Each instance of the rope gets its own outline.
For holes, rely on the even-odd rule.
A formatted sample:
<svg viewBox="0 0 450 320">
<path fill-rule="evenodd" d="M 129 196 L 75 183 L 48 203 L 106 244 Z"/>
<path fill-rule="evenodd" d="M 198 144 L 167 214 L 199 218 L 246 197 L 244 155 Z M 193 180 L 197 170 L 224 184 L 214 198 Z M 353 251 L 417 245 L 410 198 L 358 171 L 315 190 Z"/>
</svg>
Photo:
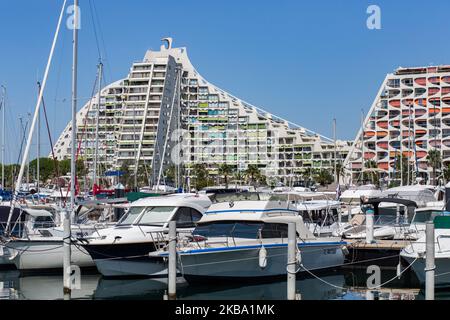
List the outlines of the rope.
<svg viewBox="0 0 450 320">
<path fill-rule="evenodd" d="M 309 274 L 311 275 L 318 280 L 337 289 L 346 290 L 347 288 L 342 287 L 334 285 L 335 284 L 330 283 L 316 275 L 309 270 L 302 264 L 300 264 L 300 267 Z M 400 274 L 377 286 L 371 287 L 368 289 L 378 289 L 384 286 L 398 278 L 416 262 L 417 258 L 411 262 Z M 300 269 L 296 270 L 299 271 L 299 270 Z"/>
</svg>

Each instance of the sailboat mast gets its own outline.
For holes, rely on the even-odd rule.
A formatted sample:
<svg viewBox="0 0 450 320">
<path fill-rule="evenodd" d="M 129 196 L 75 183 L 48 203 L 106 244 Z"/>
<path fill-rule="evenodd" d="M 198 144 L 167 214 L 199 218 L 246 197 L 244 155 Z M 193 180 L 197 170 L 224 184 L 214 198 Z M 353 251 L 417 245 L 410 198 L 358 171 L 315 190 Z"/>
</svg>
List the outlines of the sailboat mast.
<svg viewBox="0 0 450 320">
<path fill-rule="evenodd" d="M 40 120 L 41 122 L 40 114 L 40 110 L 38 111 L 37 128 L 37 156 L 36 175 L 36 190 L 39 195 L 40 183 L 40 139 Z"/>
<path fill-rule="evenodd" d="M 21 183 L 23 176 L 26 164 L 26 160 L 28 156 L 30 150 L 32 139 L 32 135 L 36 125 L 39 108 L 41 104 L 42 100 L 43 93 L 46 86 L 48 75 L 53 57 L 58 37 L 66 3 L 67 0 L 65 0 L 62 7 L 59 18 L 57 27 L 48 59 L 46 67 L 44 74 L 42 86 L 35 108 L 35 110 L 30 130 L 28 136 L 27 142 L 24 154 L 25 154 L 21 161 L 21 165 L 19 173 L 15 187 L 13 195 L 12 204 L 10 207 L 10 211 L 5 229 L 5 234 L 10 235 L 10 225 L 15 203 L 20 190 Z"/>
<path fill-rule="evenodd" d="M 78 52 L 78 23 L 77 19 L 79 19 L 78 14 L 78 0 L 74 0 L 74 14 L 73 37 L 73 50 L 72 73 L 72 115 L 71 126 L 72 130 L 71 141 L 71 177 L 70 200 L 70 211 L 73 211 L 75 206 L 75 200 L 76 166 L 77 132 L 76 114 L 77 106 L 77 74 Z"/>
<path fill-rule="evenodd" d="M 1 154 L 2 170 L 2 178 L 1 185 L 2 183 L 2 188 L 5 189 L 5 136 L 6 132 L 5 127 L 5 118 L 6 98 L 6 87 L 2 85 L 1 87 L 3 92 L 2 99 L 2 144 L 1 148 L 2 156 Z"/>
<path fill-rule="evenodd" d="M 337 176 L 338 178 L 337 169 L 337 152 L 336 135 L 336 118 L 334 118 L 333 121 L 333 131 L 334 149 L 334 169 L 335 181 L 337 185 L 339 182 Z"/>
<path fill-rule="evenodd" d="M 77 128 L 76 123 L 77 97 L 77 74 L 78 52 L 78 27 L 79 13 L 78 0 L 74 0 L 73 11 L 74 15 L 73 30 L 73 50 L 72 73 L 72 123 L 71 150 L 71 171 L 70 194 L 70 206 L 68 210 L 66 209 L 64 213 L 64 218 L 63 227 L 64 231 L 63 244 L 63 290 L 65 299 L 70 299 L 71 291 L 70 274 L 71 276 L 71 217 L 74 216 L 75 207 L 76 169 Z"/>
<path fill-rule="evenodd" d="M 362 152 L 361 159 L 361 179 L 363 185 L 364 183 L 364 144 L 364 112 L 362 108 L 361 110 L 361 154 Z"/>
<path fill-rule="evenodd" d="M 93 172 L 93 184 L 96 185 L 97 183 L 97 174 L 98 160 L 99 138 L 99 119 L 100 115 L 101 93 L 101 87 L 102 79 L 103 65 L 101 61 L 98 66 L 98 88 L 97 107 L 96 124 L 95 145 L 94 165 Z"/>
</svg>

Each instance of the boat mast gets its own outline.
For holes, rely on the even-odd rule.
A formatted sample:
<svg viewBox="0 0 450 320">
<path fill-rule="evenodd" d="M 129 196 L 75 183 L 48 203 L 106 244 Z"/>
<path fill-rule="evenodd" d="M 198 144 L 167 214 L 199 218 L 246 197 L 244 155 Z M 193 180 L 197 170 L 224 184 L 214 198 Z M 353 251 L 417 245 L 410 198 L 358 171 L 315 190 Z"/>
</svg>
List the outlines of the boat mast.
<svg viewBox="0 0 450 320">
<path fill-rule="evenodd" d="M 38 201 L 39 199 L 40 179 L 40 126 L 41 122 L 40 115 L 40 110 L 38 111 L 37 130 L 37 158 L 36 175 L 37 179 L 36 184 L 36 190 L 38 194 Z"/>
<path fill-rule="evenodd" d="M 70 194 L 70 205 L 69 210 L 65 210 L 63 226 L 64 227 L 63 248 L 63 290 L 65 299 L 70 298 L 71 292 L 70 278 L 71 270 L 71 217 L 74 216 L 75 203 L 76 165 L 77 128 L 76 121 L 77 99 L 77 74 L 78 52 L 78 27 L 79 13 L 78 0 L 74 0 L 73 11 L 74 15 L 72 29 L 73 27 L 73 47 L 72 76 L 72 121 L 71 126 L 72 130 L 71 141 L 71 171 Z"/>
<path fill-rule="evenodd" d="M 5 189 L 5 136 L 6 132 L 5 127 L 5 118 L 6 98 L 6 87 L 2 85 L 1 86 L 3 92 L 2 97 L 1 109 L 2 107 L 2 141 L 1 150 L 2 156 L 1 154 L 2 170 L 2 178 L 1 185 L 2 183 L 2 188 Z"/>
<path fill-rule="evenodd" d="M 64 14 L 64 10 L 67 0 L 64 1 L 60 14 L 57 27 L 48 59 L 45 71 L 42 85 L 42 89 L 40 91 L 37 103 L 36 102 L 35 110 L 30 130 L 28 136 L 27 142 L 25 150 L 25 156 L 22 158 L 21 165 L 17 179 L 13 195 L 12 203 L 10 207 L 10 211 L 5 229 L 5 234 L 10 235 L 11 231 L 10 229 L 11 219 L 13 212 L 15 203 L 18 195 L 20 191 L 20 187 L 24 172 L 26 164 L 26 160 L 30 150 L 32 139 L 33 132 L 37 121 L 38 114 L 42 99 L 43 94 L 47 81 L 48 75 L 53 57 L 54 52 L 59 33 L 62 20 Z"/>
<path fill-rule="evenodd" d="M 174 92 L 174 95 L 172 101 L 168 125 L 165 138 L 162 156 L 160 153 L 160 166 L 157 181 L 157 189 L 155 190 L 159 190 L 160 183 L 161 181 L 161 177 L 163 174 L 163 168 L 168 141 L 170 139 L 169 135 L 170 133 L 170 129 L 172 125 L 173 111 L 175 104 L 175 100 L 178 92 Z M 177 90 L 177 87 L 180 80 L 180 74 L 181 70 L 179 68 L 177 71 L 177 78 L 175 86 L 175 90 Z"/>
<path fill-rule="evenodd" d="M 361 131 L 362 129 L 361 136 L 361 154 L 362 152 L 361 159 L 361 180 L 363 185 L 364 183 L 364 130 L 364 112 L 362 108 L 361 111 Z"/>
<path fill-rule="evenodd" d="M 336 184 L 339 184 L 337 172 L 337 155 L 336 132 L 336 118 L 334 118 L 333 121 L 333 131 L 334 149 L 334 170 L 335 180 Z"/>
<path fill-rule="evenodd" d="M 100 114 L 101 94 L 101 87 L 102 79 L 103 65 L 101 61 L 100 62 L 98 66 L 98 88 L 97 107 L 96 124 L 95 145 L 94 165 L 93 172 L 93 185 L 95 186 L 97 183 L 97 169 L 98 163 L 99 133 L 99 118 Z"/>
</svg>

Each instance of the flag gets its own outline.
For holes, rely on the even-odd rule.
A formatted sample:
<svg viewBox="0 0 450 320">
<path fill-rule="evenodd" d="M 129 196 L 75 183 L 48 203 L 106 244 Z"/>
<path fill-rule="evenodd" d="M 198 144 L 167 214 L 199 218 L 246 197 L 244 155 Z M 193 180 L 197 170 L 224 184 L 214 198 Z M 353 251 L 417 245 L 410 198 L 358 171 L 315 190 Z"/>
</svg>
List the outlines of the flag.
<svg viewBox="0 0 450 320">
<path fill-rule="evenodd" d="M 340 186 L 341 185 L 337 184 L 336 191 L 336 200 L 340 200 L 339 199 L 341 195 L 341 191 Z"/>
</svg>

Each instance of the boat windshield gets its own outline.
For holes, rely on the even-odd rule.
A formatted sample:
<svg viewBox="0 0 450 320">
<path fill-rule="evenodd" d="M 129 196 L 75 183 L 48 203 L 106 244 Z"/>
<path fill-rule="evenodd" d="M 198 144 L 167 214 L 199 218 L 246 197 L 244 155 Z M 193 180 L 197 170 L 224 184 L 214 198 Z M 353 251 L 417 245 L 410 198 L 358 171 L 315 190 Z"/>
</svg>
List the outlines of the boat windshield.
<svg viewBox="0 0 450 320">
<path fill-rule="evenodd" d="M 159 206 L 157 207 L 147 207 L 141 217 L 137 223 L 139 225 L 162 226 L 169 220 L 172 215 L 172 213 L 176 207 L 172 206 Z"/>
<path fill-rule="evenodd" d="M 133 223 L 138 217 L 141 214 L 145 207 L 130 207 L 128 211 L 120 220 L 117 224 L 118 225 L 129 225 Z"/>
<path fill-rule="evenodd" d="M 240 193 L 216 194 L 213 196 L 211 198 L 212 203 L 217 203 L 243 201 L 287 201 L 289 196 L 288 194 L 272 194 L 268 193 L 246 192 L 242 192 Z M 288 199 L 292 199 L 292 195 L 291 197 Z"/>
<path fill-rule="evenodd" d="M 434 219 L 437 215 L 438 216 L 442 215 L 442 211 L 436 210 L 428 210 L 424 211 L 416 211 L 416 212 L 413 219 L 411 223 L 425 223 L 428 221 L 434 221 Z"/>
<path fill-rule="evenodd" d="M 277 223 L 247 222 L 244 221 L 240 222 L 229 221 L 231 222 L 218 222 L 202 224 L 199 225 L 194 229 L 193 234 L 202 236 L 207 238 L 216 237 L 230 237 L 251 239 L 268 238 L 283 238 L 287 237 L 288 228 L 287 224 Z"/>
<path fill-rule="evenodd" d="M 48 216 L 39 216 L 35 218 L 33 228 L 37 229 L 40 228 L 51 228 L 56 226 L 54 222 L 52 217 Z"/>
</svg>

